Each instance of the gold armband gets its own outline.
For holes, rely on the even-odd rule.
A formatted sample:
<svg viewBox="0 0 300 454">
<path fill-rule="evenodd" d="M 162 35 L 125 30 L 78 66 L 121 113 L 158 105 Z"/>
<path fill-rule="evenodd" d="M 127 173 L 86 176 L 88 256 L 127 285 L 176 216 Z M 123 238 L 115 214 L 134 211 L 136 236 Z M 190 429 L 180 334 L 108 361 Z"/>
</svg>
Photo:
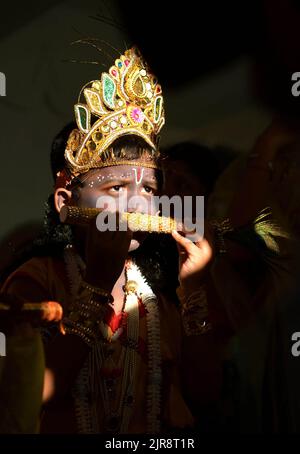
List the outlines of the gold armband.
<svg viewBox="0 0 300 454">
<path fill-rule="evenodd" d="M 180 286 L 177 290 L 177 295 L 179 299 L 181 307 L 181 313 L 184 331 L 187 336 L 198 335 L 204 334 L 211 329 L 211 325 L 208 319 L 208 308 L 206 292 L 205 287 L 201 286 L 198 290 L 194 292 L 187 296 L 185 296 L 184 292 Z"/>
</svg>

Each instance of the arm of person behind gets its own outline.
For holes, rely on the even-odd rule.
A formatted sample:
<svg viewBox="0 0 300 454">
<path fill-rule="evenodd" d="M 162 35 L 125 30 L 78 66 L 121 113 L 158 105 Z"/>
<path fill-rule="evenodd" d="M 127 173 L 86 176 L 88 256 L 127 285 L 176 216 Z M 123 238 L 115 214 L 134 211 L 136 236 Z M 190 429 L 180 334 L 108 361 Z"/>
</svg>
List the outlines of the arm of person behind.
<svg viewBox="0 0 300 454">
<path fill-rule="evenodd" d="M 78 337 L 74 335 L 63 335 L 57 327 L 56 334 L 44 347 L 45 365 L 45 369 L 43 391 L 43 402 L 59 398 L 68 391 L 85 359 L 89 350 L 88 346 Z M 39 282 L 29 275 L 15 273 L 4 286 L 2 290 L 10 297 L 16 297 L 19 301 L 37 303 L 51 299 L 48 290 Z M 37 329 L 29 322 L 25 322 L 15 328 L 19 334 L 25 337 L 37 336 Z"/>
<path fill-rule="evenodd" d="M 3 334 L 0 340 L 5 343 L 1 345 L 2 349 L 0 361 L 0 398 L 1 408 L 0 433 L 8 434 L 38 433 L 44 383 L 45 360 L 42 339 L 38 327 L 47 322 L 57 321 L 61 318 L 62 312 L 61 306 L 55 302 L 50 302 L 38 295 L 43 290 L 36 284 L 31 286 L 28 279 L 13 279 L 2 287 L 0 297 L 0 330 Z M 25 297 L 26 289 L 30 290 L 27 298 Z M 25 298 L 21 299 L 21 292 Z"/>
</svg>

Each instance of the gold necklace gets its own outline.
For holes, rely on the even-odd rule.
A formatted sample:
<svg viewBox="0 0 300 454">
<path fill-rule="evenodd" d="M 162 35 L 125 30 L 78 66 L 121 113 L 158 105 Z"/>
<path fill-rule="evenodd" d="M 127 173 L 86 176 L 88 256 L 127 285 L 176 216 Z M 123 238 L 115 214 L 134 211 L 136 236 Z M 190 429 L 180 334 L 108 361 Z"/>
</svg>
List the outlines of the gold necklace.
<svg viewBox="0 0 300 454">
<path fill-rule="evenodd" d="M 102 340 L 95 343 L 90 352 L 86 361 L 79 374 L 73 389 L 74 402 L 79 433 L 99 433 L 104 430 L 99 420 L 98 410 L 106 403 L 107 407 L 105 413 L 105 430 L 116 433 L 127 433 L 134 402 L 134 392 L 136 376 L 136 368 L 137 352 L 134 347 L 138 345 L 139 327 L 139 316 L 138 297 L 140 297 L 147 310 L 148 379 L 147 402 L 147 432 L 152 434 L 160 432 L 161 370 L 160 327 L 158 305 L 157 299 L 136 264 L 128 262 L 126 270 L 125 299 L 128 313 L 127 328 L 128 346 L 123 347 L 117 364 L 124 364 L 122 383 L 117 407 L 112 410 L 107 394 L 111 393 L 110 388 L 103 389 L 112 382 L 104 383 L 99 373 L 106 357 L 107 341 Z M 75 298 L 77 285 L 81 278 L 82 266 L 79 267 L 80 260 L 76 260 L 76 254 L 73 248 L 69 246 L 66 264 L 73 298 Z M 113 342 L 109 343 L 113 347 Z"/>
</svg>

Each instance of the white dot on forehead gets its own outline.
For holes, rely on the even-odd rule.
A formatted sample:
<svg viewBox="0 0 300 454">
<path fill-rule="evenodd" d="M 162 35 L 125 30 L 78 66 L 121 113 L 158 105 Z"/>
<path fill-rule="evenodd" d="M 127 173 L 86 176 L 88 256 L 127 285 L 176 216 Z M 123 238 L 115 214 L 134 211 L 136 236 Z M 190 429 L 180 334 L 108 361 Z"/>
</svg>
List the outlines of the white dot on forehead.
<svg viewBox="0 0 300 454">
<path fill-rule="evenodd" d="M 93 188 L 95 184 L 113 180 L 124 179 L 134 179 L 140 184 L 146 176 L 148 181 L 157 181 L 157 176 L 154 174 L 147 175 L 149 169 L 137 167 L 133 167 L 126 172 L 118 173 L 112 173 L 101 175 L 95 175 L 93 179 L 88 183 L 88 187 Z"/>
</svg>

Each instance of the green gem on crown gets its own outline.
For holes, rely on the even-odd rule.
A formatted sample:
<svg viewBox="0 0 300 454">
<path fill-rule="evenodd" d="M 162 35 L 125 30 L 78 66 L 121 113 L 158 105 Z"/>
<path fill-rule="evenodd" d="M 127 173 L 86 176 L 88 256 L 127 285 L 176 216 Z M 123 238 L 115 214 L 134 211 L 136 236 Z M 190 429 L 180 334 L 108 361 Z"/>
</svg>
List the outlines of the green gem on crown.
<svg viewBox="0 0 300 454">
<path fill-rule="evenodd" d="M 105 103 L 109 108 L 114 109 L 115 107 L 115 101 L 116 85 L 114 81 L 111 77 L 111 76 L 106 73 L 102 73 L 102 82 L 103 98 Z"/>
<path fill-rule="evenodd" d="M 162 108 L 162 97 L 160 96 L 158 97 L 157 97 L 155 101 L 154 114 L 154 122 L 157 124 L 161 116 Z"/>
<path fill-rule="evenodd" d="M 88 109 L 85 106 L 81 105 L 75 105 L 75 111 L 77 122 L 78 125 L 81 130 L 86 133 L 90 128 L 90 117 Z"/>
</svg>

